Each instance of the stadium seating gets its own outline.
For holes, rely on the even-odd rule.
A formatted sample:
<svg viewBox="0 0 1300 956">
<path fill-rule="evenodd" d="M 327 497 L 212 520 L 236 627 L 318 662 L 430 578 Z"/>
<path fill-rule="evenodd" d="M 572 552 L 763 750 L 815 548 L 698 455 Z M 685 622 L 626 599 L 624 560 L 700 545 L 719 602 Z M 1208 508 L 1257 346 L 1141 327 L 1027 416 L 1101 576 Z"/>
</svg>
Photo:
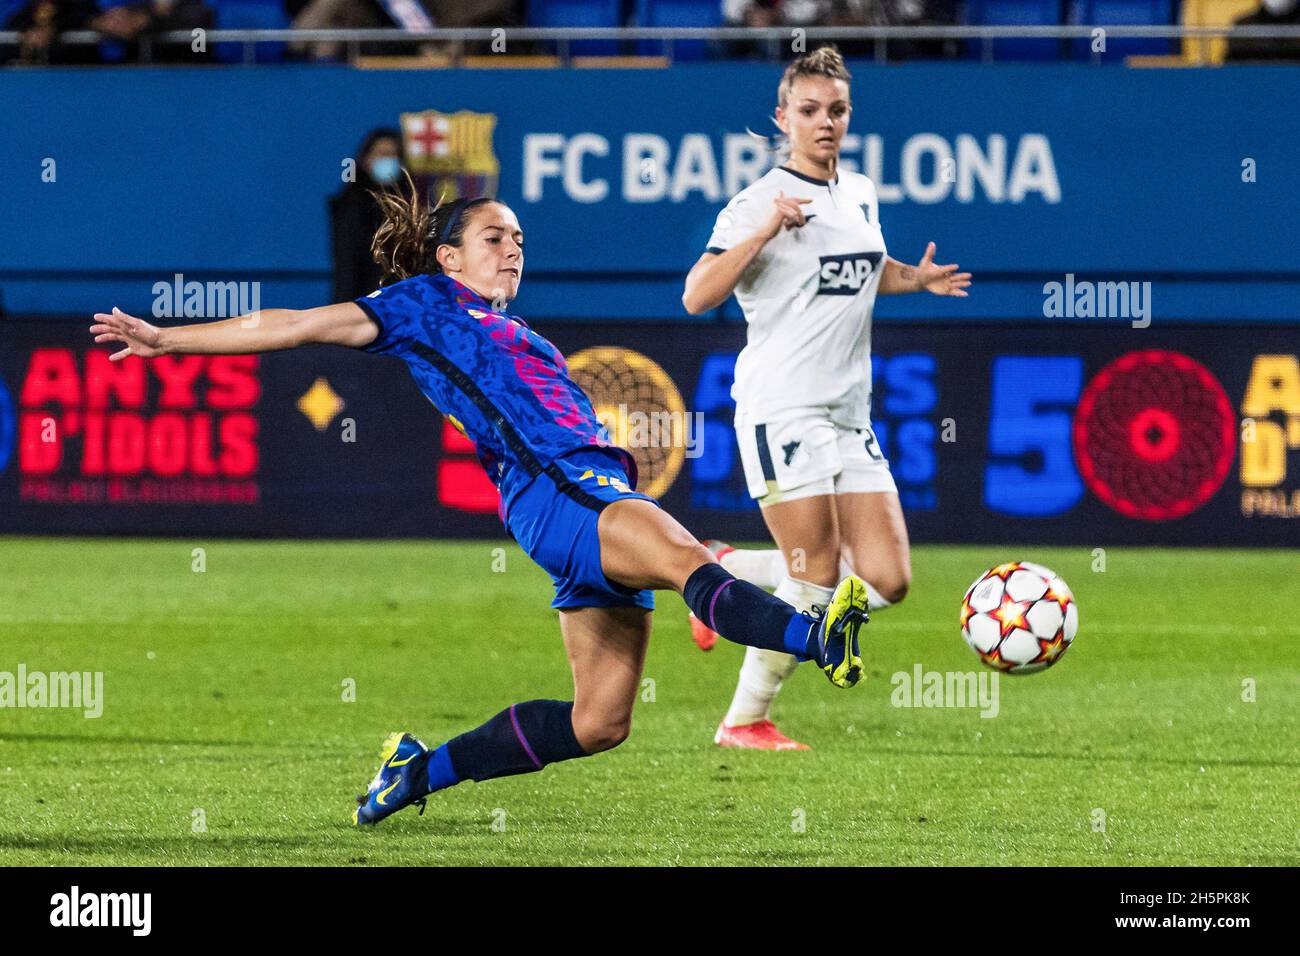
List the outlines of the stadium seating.
<svg viewBox="0 0 1300 956">
<path fill-rule="evenodd" d="M 6 25 L 11 17 L 18 13 L 26 4 L 27 0 L 0 0 L 0 29 L 6 29 Z"/>
<path fill-rule="evenodd" d="M 646 27 L 716 27 L 724 25 L 720 0 L 637 0 L 634 24 Z M 662 52 L 669 53 L 674 61 L 695 61 L 705 59 L 709 52 L 709 42 L 702 40 L 678 40 L 670 45 L 658 40 L 644 40 L 637 43 L 637 52 L 644 55 L 654 55 Z"/>
<path fill-rule="evenodd" d="M 278 0 L 208 0 L 209 5 L 215 9 L 215 29 L 284 29 L 290 26 L 282 5 Z M 226 63 L 244 62 L 244 44 L 224 42 L 216 44 L 214 53 L 217 60 Z M 255 48 L 255 58 L 258 63 L 278 62 L 284 58 L 285 43 L 258 43 Z"/>
<path fill-rule="evenodd" d="M 1132 25 L 1166 25 L 1177 22 L 1190 26 L 1226 26 L 1258 8 L 1258 0 L 965 0 L 962 21 L 973 26 Z M 1223 38 L 1194 38 L 1181 42 L 1159 38 L 1107 38 L 1106 51 L 1094 55 L 1090 36 L 1068 40 L 1005 37 L 990 41 L 966 40 L 966 56 L 980 60 L 989 53 L 998 61 L 1080 60 L 1127 61 L 1144 65 L 1190 65 L 1222 63 L 1227 49 Z M 531 27 L 724 27 L 722 0 L 525 0 L 526 22 Z M 568 54 L 586 66 L 619 65 L 662 65 L 664 60 L 697 61 L 716 56 L 715 42 L 693 39 L 673 41 L 570 40 Z M 281 29 L 290 27 L 281 0 L 206 0 L 214 10 L 217 29 Z M 222 63 L 244 62 L 244 46 L 235 42 L 215 45 L 214 57 Z M 261 43 L 255 47 L 256 63 L 278 62 L 285 57 L 284 43 Z M 122 62 L 127 48 L 116 41 L 100 43 L 100 57 L 107 62 Z M 0 0 L 0 28 L 29 1 Z M 95 0 L 102 10 L 125 0 Z M 547 54 L 559 54 L 559 43 L 543 44 Z M 521 65 L 548 66 L 540 60 Z M 628 59 L 630 53 L 643 59 Z"/>
<path fill-rule="evenodd" d="M 623 25 L 623 3 L 619 0 L 530 0 L 527 4 L 527 24 L 534 27 L 615 27 Z M 569 45 L 569 54 L 577 56 L 613 56 L 622 52 L 619 41 L 593 40 L 572 41 Z"/>
<path fill-rule="evenodd" d="M 1104 26 L 1111 25 L 1169 25 L 1173 22 L 1174 0 L 1079 0 L 1071 5 L 1071 22 L 1076 24 Z M 1105 51 L 1095 55 L 1104 61 L 1122 61 L 1125 57 L 1135 55 L 1152 56 L 1169 54 L 1173 48 L 1173 40 L 1158 38 L 1119 38 L 1107 37 Z M 1075 59 L 1090 60 L 1094 57 L 1091 38 L 1075 38 L 1071 42 L 1071 53 Z"/>
<path fill-rule="evenodd" d="M 968 0 L 966 7 L 966 21 L 972 26 L 1043 26 L 1058 25 L 1063 22 L 1061 0 Z M 995 60 L 1051 60 L 1060 58 L 1061 43 L 1054 39 L 1018 38 L 1004 38 L 992 40 L 992 55 Z M 983 41 L 974 39 L 967 42 L 968 55 L 974 58 L 982 58 L 985 47 Z"/>
</svg>

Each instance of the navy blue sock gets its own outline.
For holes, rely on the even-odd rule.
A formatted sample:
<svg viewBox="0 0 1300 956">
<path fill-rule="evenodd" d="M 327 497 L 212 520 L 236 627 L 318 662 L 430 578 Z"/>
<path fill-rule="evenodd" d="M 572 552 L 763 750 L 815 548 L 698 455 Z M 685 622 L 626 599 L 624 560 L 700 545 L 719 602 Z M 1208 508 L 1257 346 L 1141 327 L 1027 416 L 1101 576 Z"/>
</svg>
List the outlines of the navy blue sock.
<svg viewBox="0 0 1300 956">
<path fill-rule="evenodd" d="M 792 606 L 753 584 L 736 578 L 716 563 L 706 563 L 695 570 L 687 580 L 682 593 L 687 604 L 699 619 L 723 637 L 737 643 L 790 654 L 802 660 L 814 659 L 808 646 L 813 629 L 813 621 Z"/>
<path fill-rule="evenodd" d="M 466 779 L 481 781 L 503 776 L 538 771 L 548 764 L 587 755 L 577 741 L 572 725 L 573 702 L 553 700 L 531 700 L 511 706 L 475 729 L 452 739 L 435 750 L 428 763 L 428 780 L 430 791 L 442 789 Z"/>
</svg>

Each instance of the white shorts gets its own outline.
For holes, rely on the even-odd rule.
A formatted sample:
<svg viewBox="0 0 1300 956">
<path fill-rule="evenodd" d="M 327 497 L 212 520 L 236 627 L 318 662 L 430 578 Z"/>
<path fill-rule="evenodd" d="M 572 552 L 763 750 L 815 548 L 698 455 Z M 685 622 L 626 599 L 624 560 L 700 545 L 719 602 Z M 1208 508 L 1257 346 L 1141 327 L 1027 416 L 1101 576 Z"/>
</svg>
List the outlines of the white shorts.
<svg viewBox="0 0 1300 956">
<path fill-rule="evenodd" d="M 748 492 L 762 506 L 809 497 L 866 492 L 898 492 L 888 462 L 881 452 L 870 427 L 855 428 L 837 424 L 825 418 L 803 418 L 783 422 L 738 427 L 737 435 Z"/>
</svg>

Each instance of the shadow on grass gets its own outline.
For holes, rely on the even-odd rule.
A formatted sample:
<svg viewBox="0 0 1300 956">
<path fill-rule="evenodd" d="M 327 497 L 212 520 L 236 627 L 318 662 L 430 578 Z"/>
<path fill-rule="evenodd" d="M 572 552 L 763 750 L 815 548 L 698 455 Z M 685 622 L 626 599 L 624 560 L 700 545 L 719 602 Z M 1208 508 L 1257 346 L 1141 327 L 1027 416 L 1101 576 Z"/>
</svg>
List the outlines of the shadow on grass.
<svg viewBox="0 0 1300 956">
<path fill-rule="evenodd" d="M 9 742 L 20 743 L 73 743 L 87 745 L 164 745 L 210 747 L 226 747 L 257 746 L 246 742 L 228 741 L 196 740 L 138 736 L 111 736 L 35 733 L 22 734 L 16 733 L 0 733 L 0 744 Z"/>
<path fill-rule="evenodd" d="M 405 847 L 413 837 L 425 840 L 430 837 L 482 837 L 485 830 L 484 818 L 476 817 L 454 819 L 394 820 L 378 827 L 360 828 L 344 820 L 331 817 L 310 833 L 213 835 L 209 834 L 135 835 L 116 833 L 79 834 L 57 833 L 34 836 L 0 832 L 0 851 L 33 851 L 53 854 L 82 853 L 89 855 L 133 853 L 159 856 L 162 862 L 236 853 L 255 854 L 259 851 L 272 858 L 285 849 L 304 848 L 342 857 L 341 863 L 372 846 L 375 850 Z"/>
<path fill-rule="evenodd" d="M 238 836 L 214 838 L 204 835 L 178 836 L 126 836 L 122 835 L 74 836 L 53 834 L 48 836 L 32 837 L 17 835 L 0 835 L 0 850 L 25 850 L 52 853 L 80 852 L 91 855 L 111 853 L 136 852 L 146 854 L 156 853 L 172 859 L 224 852 L 245 848 L 265 847 L 269 852 L 278 848 L 324 846 L 321 836 Z"/>
<path fill-rule="evenodd" d="M 901 749 L 885 749 L 872 752 L 878 756 L 927 756 L 947 758 L 1014 759 L 1032 759 L 1089 762 L 1141 763 L 1175 767 L 1220 766 L 1258 768 L 1300 768 L 1300 760 L 1237 758 L 1228 758 L 1200 755 L 1190 755 L 1186 757 L 1163 757 L 1138 753 L 1131 755 L 1084 752 L 1064 752 L 1060 751 L 1040 752 L 979 750 L 959 751 L 932 749 L 905 750 Z"/>
</svg>

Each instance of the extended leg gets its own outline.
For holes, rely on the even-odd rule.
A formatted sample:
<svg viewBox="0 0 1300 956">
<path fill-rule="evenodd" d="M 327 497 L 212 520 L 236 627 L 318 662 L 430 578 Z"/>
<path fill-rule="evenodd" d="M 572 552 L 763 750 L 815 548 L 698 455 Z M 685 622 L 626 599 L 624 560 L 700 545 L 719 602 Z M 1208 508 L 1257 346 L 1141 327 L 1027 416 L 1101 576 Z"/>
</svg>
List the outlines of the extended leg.
<svg viewBox="0 0 1300 956">
<path fill-rule="evenodd" d="M 431 750 L 409 734 L 391 736 L 384 747 L 381 767 L 353 817 L 358 824 L 375 823 L 399 809 L 416 802 L 422 806 L 425 796 L 468 779 L 482 781 L 502 776 L 539 771 L 548 764 L 592 754 L 618 746 L 628 734 L 650 632 L 651 611 L 638 608 L 589 608 L 561 609 L 561 627 L 574 677 L 575 701 L 531 700 L 511 705 L 480 726 Z"/>
<path fill-rule="evenodd" d="M 627 587 L 677 590 L 700 618 L 722 636 L 734 642 L 792 654 L 804 660 L 814 657 L 808 645 L 816 622 L 756 586 L 736 579 L 722 568 L 711 553 L 665 511 L 642 499 L 618 500 L 604 509 L 599 520 L 602 569 L 607 577 Z"/>
<path fill-rule="evenodd" d="M 861 675 L 861 661 L 857 653 L 857 631 L 866 620 L 866 595 L 864 583 L 852 576 L 839 583 L 819 618 L 803 613 L 754 585 L 736 579 L 718 564 L 712 553 L 670 516 L 651 503 L 637 498 L 616 501 L 601 512 L 599 527 L 602 570 L 609 579 L 633 588 L 673 589 L 681 593 L 688 606 L 714 631 L 734 642 L 815 660 L 830 680 L 839 686 L 852 686 Z"/>
</svg>

